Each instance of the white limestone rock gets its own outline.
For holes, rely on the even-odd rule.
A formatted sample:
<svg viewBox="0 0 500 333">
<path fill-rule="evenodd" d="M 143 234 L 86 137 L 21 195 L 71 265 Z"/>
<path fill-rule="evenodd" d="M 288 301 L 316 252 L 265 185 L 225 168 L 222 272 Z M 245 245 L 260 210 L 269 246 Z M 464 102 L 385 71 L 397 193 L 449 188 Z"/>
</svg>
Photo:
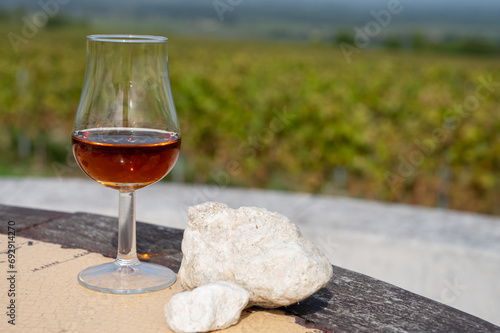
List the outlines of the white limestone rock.
<svg viewBox="0 0 500 333">
<path fill-rule="evenodd" d="M 184 332 L 206 332 L 226 328 L 237 323 L 240 317 L 241 312 L 245 307 L 249 300 L 249 293 L 244 289 L 233 283 L 219 281 L 202 286 L 191 291 L 187 291 L 174 295 L 165 306 L 165 315 L 168 327 L 175 332 L 179 333 Z"/>
<path fill-rule="evenodd" d="M 250 293 L 250 304 L 270 308 L 289 305 L 306 298 L 324 286 L 332 276 L 332 267 L 329 261 L 311 241 L 303 237 L 297 226 L 281 214 L 270 212 L 263 208 L 251 207 L 244 207 L 234 210 L 221 203 L 210 202 L 188 208 L 188 225 L 184 233 L 182 244 L 183 257 L 178 276 L 184 289 L 192 289 L 216 281 L 227 281 L 236 283 Z"/>
</svg>

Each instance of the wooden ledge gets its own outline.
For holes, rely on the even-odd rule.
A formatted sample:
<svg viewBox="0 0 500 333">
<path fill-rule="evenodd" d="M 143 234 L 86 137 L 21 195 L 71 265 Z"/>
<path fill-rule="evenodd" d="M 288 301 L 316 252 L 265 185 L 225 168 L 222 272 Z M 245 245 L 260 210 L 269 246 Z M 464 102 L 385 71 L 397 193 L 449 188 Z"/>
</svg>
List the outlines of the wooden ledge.
<svg viewBox="0 0 500 333">
<path fill-rule="evenodd" d="M 333 266 L 334 274 L 328 285 L 304 301 L 280 309 L 295 317 L 297 322 L 306 327 L 327 332 L 476 332 L 500 332 L 500 328 L 479 318 L 389 284 L 356 272 Z M 66 213 L 0 205 L 0 216 L 4 226 L 10 220 L 15 221 L 17 236 L 25 237 L 58 244 L 68 248 L 80 248 L 99 253 L 112 258 L 116 255 L 117 237 L 117 219 L 105 216 L 83 213 Z M 183 230 L 137 222 L 137 249 L 142 260 L 167 266 L 177 272 L 182 259 L 181 246 Z M 0 233 L 7 233 L 7 227 L 2 227 Z"/>
</svg>

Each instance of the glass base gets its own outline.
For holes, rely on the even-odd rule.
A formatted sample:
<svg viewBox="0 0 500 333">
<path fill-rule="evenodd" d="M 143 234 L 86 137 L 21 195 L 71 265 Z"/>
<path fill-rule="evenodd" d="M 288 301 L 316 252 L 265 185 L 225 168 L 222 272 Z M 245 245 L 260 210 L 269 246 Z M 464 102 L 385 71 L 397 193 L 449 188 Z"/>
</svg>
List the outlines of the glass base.
<svg viewBox="0 0 500 333">
<path fill-rule="evenodd" d="M 168 268 L 155 264 L 138 262 L 137 264 L 128 266 L 120 266 L 115 262 L 91 267 L 90 267 L 79 273 L 78 280 L 81 285 L 92 290 L 106 293 L 121 294 L 135 294 L 151 292 L 163 289 L 168 287 L 175 283 L 176 279 L 175 273 Z"/>
</svg>

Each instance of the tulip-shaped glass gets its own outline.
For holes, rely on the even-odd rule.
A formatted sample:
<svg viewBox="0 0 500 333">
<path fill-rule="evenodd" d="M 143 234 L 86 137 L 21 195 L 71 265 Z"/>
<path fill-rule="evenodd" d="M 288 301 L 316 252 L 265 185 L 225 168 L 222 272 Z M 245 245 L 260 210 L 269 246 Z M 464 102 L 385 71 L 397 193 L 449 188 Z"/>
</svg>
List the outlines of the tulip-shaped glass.
<svg viewBox="0 0 500 333">
<path fill-rule="evenodd" d="M 167 59 L 167 39 L 163 37 L 128 35 L 93 35 L 87 37 L 87 63 L 84 87 L 75 120 L 72 136 L 73 153 L 81 169 L 94 181 L 119 191 L 118 248 L 116 260 L 112 263 L 87 268 L 77 276 L 80 284 L 90 289 L 108 293 L 131 294 L 148 292 L 166 288 L 175 282 L 175 275 L 169 268 L 149 263 L 142 263 L 138 260 L 136 251 L 135 190 L 159 181 L 172 169 L 179 155 L 181 146 L 181 136 L 170 88 Z"/>
</svg>

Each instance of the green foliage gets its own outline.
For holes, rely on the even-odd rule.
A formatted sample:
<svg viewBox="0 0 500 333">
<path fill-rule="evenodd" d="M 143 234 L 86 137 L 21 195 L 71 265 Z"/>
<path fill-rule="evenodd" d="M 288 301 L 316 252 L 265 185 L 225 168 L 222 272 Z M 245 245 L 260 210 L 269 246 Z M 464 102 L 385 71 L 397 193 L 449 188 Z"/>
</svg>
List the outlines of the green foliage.
<svg viewBox="0 0 500 333">
<path fill-rule="evenodd" d="M 46 28 L 53 29 L 57 29 L 66 28 L 72 26 L 79 26 L 84 27 L 88 26 L 88 21 L 85 19 L 76 19 L 71 17 L 64 14 L 58 13 L 58 14 L 54 16 L 49 18 L 45 26 Z"/>
<path fill-rule="evenodd" d="M 402 43 L 401 39 L 395 36 L 390 36 L 392 37 L 388 37 L 384 42 L 384 47 L 389 50 L 398 50 L 402 48 Z"/>
<path fill-rule="evenodd" d="M 500 54 L 500 44 L 498 40 L 488 39 L 477 36 L 471 37 L 472 36 L 449 35 L 442 37 L 438 39 L 430 37 L 420 32 L 406 33 L 392 34 L 381 36 L 374 36 L 369 47 L 376 47 L 381 46 L 388 50 L 398 50 L 402 49 L 419 52 L 422 51 L 440 53 L 452 53 L 464 55 L 496 55 Z M 335 35 L 333 41 L 333 45 L 338 45 L 347 44 L 355 47 L 356 35 L 353 31 L 345 30 L 340 30 Z"/>
<path fill-rule="evenodd" d="M 365 50 L 353 56 L 352 64 L 347 64 L 341 51 L 330 46 L 307 46 L 303 44 L 251 43 L 169 38 L 170 79 L 183 137 L 184 172 L 186 181 L 333 194 L 342 193 L 357 197 L 436 206 L 440 193 L 449 196 L 451 208 L 493 213 L 498 213 L 500 154 L 500 85 L 489 85 L 473 110 L 457 111 L 454 106 L 467 106 L 487 78 L 500 83 L 500 64 L 496 59 L 453 56 L 449 55 L 395 53 Z M 64 30 L 42 30 L 15 54 L 8 46 L 0 50 L 0 146 L 2 153 L 0 173 L 7 174 L 81 175 L 72 162 L 69 138 L 83 83 L 85 66 L 85 35 L 90 32 L 69 27 Z M 9 30 L 19 33 L 20 27 L 9 27 L 0 32 L 5 36 Z M 450 184 L 442 174 L 451 174 Z"/>
<path fill-rule="evenodd" d="M 355 36 L 354 33 L 351 32 L 347 30 L 342 30 L 338 32 L 337 32 L 334 39 L 334 44 L 340 45 L 345 43 L 346 44 L 350 45 L 354 45 L 354 40 Z"/>
<path fill-rule="evenodd" d="M 455 41 L 451 46 L 450 44 L 450 49 L 455 52 L 463 53 L 468 54 L 491 54 L 500 53 L 500 47 L 489 41 L 483 39 L 477 38 L 466 38 L 461 40 Z"/>
</svg>

